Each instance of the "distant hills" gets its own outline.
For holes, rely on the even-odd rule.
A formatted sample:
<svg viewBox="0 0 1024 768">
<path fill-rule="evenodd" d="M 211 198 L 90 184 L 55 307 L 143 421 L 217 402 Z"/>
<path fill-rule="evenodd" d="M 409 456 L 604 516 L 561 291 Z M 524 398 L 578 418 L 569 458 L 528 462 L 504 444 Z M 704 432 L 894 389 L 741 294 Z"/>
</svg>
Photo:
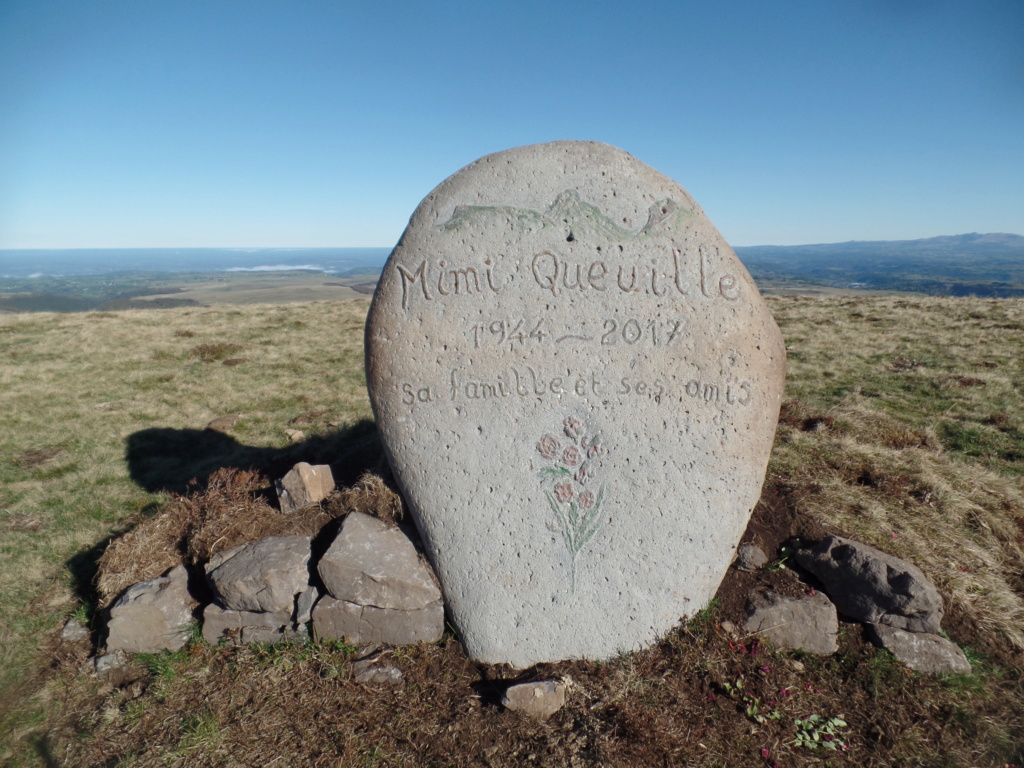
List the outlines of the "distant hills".
<svg viewBox="0 0 1024 768">
<path fill-rule="evenodd" d="M 1024 297 L 1024 237 L 1014 234 L 995 233 L 985 234 L 972 233 L 902 241 L 857 241 L 829 244 L 735 247 L 735 251 L 761 287 L 768 290 L 812 286 L 842 289 L 855 289 L 915 292 L 933 295 L 1003 297 Z"/>
<path fill-rule="evenodd" d="M 188 291 L 213 280 L 223 288 L 216 296 L 230 302 L 238 298 L 237 291 L 252 291 L 255 280 L 265 290 L 271 277 L 282 291 L 263 290 L 260 295 L 285 295 L 287 285 L 347 287 L 362 294 L 371 291 L 389 250 L 385 248 L 359 249 L 152 249 L 49 251 L 0 251 L 0 312 L 52 311 L 67 312 L 145 307 L 158 308 L 195 304 Z M 911 292 L 939 296 L 1024 297 L 1024 237 L 1014 234 L 970 234 L 902 241 L 855 241 L 829 244 L 735 247 L 735 251 L 765 293 L 825 293 L 859 291 Z M 468 231 L 498 219 L 516 227 L 539 228 L 568 225 L 571 235 L 628 240 L 659 236 L 666 223 L 677 221 L 687 213 L 669 199 L 652 204 L 647 224 L 638 231 L 623 230 L 594 207 L 566 191 L 544 211 L 480 206 L 461 206 L 442 227 Z"/>
</svg>

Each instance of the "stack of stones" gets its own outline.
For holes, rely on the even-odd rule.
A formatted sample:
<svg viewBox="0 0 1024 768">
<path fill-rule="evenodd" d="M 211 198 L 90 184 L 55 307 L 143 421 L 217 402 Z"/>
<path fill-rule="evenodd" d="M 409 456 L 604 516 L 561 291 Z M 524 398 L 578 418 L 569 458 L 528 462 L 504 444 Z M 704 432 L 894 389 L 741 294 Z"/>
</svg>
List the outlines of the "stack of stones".
<svg viewBox="0 0 1024 768">
<path fill-rule="evenodd" d="M 203 612 L 203 637 L 210 642 L 216 642 L 223 636 L 240 643 L 259 642 L 273 642 L 304 637 L 306 624 L 317 595 L 316 588 L 310 585 L 309 570 L 311 539 L 307 536 L 270 537 L 216 554 L 206 566 L 206 577 L 217 598 Z"/>
<path fill-rule="evenodd" d="M 314 633 L 319 637 L 344 639 L 352 643 L 381 643 L 397 645 L 440 640 L 444 624 L 444 609 L 440 590 L 428 565 L 421 558 L 410 540 L 399 529 L 366 514 L 353 512 L 346 517 L 336 538 L 316 567 L 327 593 L 316 605 L 312 613 Z"/>
</svg>

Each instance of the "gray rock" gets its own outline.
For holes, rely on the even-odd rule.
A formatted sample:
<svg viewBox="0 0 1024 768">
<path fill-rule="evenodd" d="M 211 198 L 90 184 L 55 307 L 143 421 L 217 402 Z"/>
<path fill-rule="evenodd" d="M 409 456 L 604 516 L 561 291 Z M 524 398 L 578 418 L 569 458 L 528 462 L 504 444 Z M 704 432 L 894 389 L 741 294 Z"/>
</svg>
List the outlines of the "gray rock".
<svg viewBox="0 0 1024 768">
<path fill-rule="evenodd" d="M 744 631 L 751 634 L 758 634 L 766 638 L 777 648 L 783 650 L 800 650 L 818 655 L 830 655 L 838 650 L 838 623 L 836 609 L 826 596 L 820 593 L 797 598 L 785 597 L 773 593 L 765 596 L 757 595 L 751 599 Z"/>
<path fill-rule="evenodd" d="M 61 633 L 61 639 L 66 642 L 76 642 L 85 639 L 89 637 L 89 630 L 76 620 L 70 617 L 66 622 Z"/>
<path fill-rule="evenodd" d="M 329 465 L 311 465 L 305 462 L 299 462 L 286 475 L 275 483 L 280 507 L 284 512 L 289 513 L 321 501 L 327 497 L 335 488 L 335 482 Z M 293 430 L 287 432 L 295 432 L 300 436 L 292 441 L 300 440 L 305 436 L 300 432 Z"/>
<path fill-rule="evenodd" d="M 202 632 L 204 639 L 211 644 L 218 642 L 221 638 L 226 637 L 236 644 L 250 641 L 243 639 L 243 630 L 269 630 L 283 636 L 284 630 L 292 627 L 292 612 L 288 610 L 273 612 L 250 612 L 225 609 L 215 604 L 210 604 L 204 609 Z"/>
<path fill-rule="evenodd" d="M 735 564 L 738 570 L 750 572 L 758 570 L 768 562 L 768 558 L 761 548 L 751 542 L 740 546 L 737 552 L 737 558 Z"/>
<path fill-rule="evenodd" d="M 559 682 L 547 681 L 514 685 L 508 688 L 502 700 L 502 704 L 508 709 L 522 713 L 539 720 L 546 720 L 565 704 L 566 692 L 564 683 Z"/>
<path fill-rule="evenodd" d="M 310 537 L 306 536 L 267 537 L 255 543 L 242 545 L 213 556 L 206 568 L 207 579 L 217 595 L 222 606 L 230 610 L 253 612 L 265 612 L 294 611 L 295 596 L 305 591 L 309 585 Z"/>
<path fill-rule="evenodd" d="M 695 201 L 678 184 L 618 149 L 597 143 L 569 141 L 518 148 L 480 159 L 444 182 L 420 204 L 382 273 L 367 322 L 367 378 L 376 421 L 390 461 L 439 577 L 453 619 L 472 658 L 521 667 L 573 657 L 603 658 L 650 644 L 714 597 L 759 496 L 778 416 L 785 373 L 785 352 L 781 335 L 749 275 Z"/>
<path fill-rule="evenodd" d="M 306 624 L 311 620 L 312 610 L 319 596 L 319 592 L 315 587 L 311 587 L 298 595 L 296 599 L 295 623 L 299 625 Z"/>
<path fill-rule="evenodd" d="M 357 661 L 352 666 L 354 681 L 358 683 L 384 683 L 397 686 L 402 684 L 404 677 L 400 669 L 392 665 L 378 665 L 372 661 Z"/>
<path fill-rule="evenodd" d="M 952 642 L 938 635 L 926 633 L 912 632 L 884 625 L 873 624 L 869 626 L 872 641 L 891 652 L 897 659 L 916 671 L 928 673 L 970 674 L 972 668 L 963 651 Z"/>
<path fill-rule="evenodd" d="M 819 579 L 839 610 L 852 619 L 868 623 L 883 624 L 909 631 L 935 633 L 939 632 L 943 613 L 942 598 L 932 583 L 916 566 L 860 542 L 836 536 L 828 536 L 818 543 L 798 550 L 795 554 L 796 562 Z"/>
<path fill-rule="evenodd" d="M 207 424 L 206 429 L 223 433 L 227 433 L 236 426 L 240 418 L 239 414 L 230 414 L 213 419 Z"/>
<path fill-rule="evenodd" d="M 192 609 L 195 603 L 187 591 L 187 572 L 183 566 L 176 566 L 163 576 L 138 583 L 129 588 L 111 607 L 108 628 L 107 649 L 109 653 L 120 650 L 133 653 L 151 653 L 163 650 L 179 650 L 189 639 L 189 626 L 192 620 Z"/>
<path fill-rule="evenodd" d="M 326 594 L 317 603 L 312 612 L 313 630 L 317 638 L 330 638 L 342 640 L 354 645 L 373 643 L 400 645 L 437 641 L 442 637 L 444 626 L 444 611 L 442 603 L 438 601 L 414 610 L 388 609 L 361 605 L 336 599 Z"/>
<path fill-rule="evenodd" d="M 374 517 L 358 512 L 353 512 L 346 516 L 334 541 L 319 562 L 317 568 L 326 589 L 335 599 L 385 609 L 415 610 L 440 600 L 441 594 L 428 567 L 420 558 L 413 544 L 401 530 Z"/>
<path fill-rule="evenodd" d="M 128 662 L 128 656 L 123 650 L 118 650 L 113 652 L 95 657 L 92 661 L 92 667 L 98 677 L 105 678 L 113 672 L 125 666 Z"/>
</svg>

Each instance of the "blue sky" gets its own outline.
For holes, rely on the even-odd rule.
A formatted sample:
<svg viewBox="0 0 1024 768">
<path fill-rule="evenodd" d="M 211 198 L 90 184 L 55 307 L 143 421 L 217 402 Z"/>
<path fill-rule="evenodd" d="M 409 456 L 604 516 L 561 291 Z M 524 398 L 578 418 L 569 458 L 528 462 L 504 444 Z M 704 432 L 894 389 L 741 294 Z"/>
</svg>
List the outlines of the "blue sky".
<svg viewBox="0 0 1024 768">
<path fill-rule="evenodd" d="M 444 178 L 482 155 L 519 145 L 568 138 L 593 139 L 619 146 L 687 187 L 732 245 L 782 244 L 924 237 L 973 231 L 1024 233 L 1024 4 L 1018 0 L 803 0 L 641 3 L 563 0 L 556 2 L 239 2 L 156 0 L 0 0 L 0 248 L 248 246 L 389 246 L 395 243 L 417 203 Z"/>
</svg>

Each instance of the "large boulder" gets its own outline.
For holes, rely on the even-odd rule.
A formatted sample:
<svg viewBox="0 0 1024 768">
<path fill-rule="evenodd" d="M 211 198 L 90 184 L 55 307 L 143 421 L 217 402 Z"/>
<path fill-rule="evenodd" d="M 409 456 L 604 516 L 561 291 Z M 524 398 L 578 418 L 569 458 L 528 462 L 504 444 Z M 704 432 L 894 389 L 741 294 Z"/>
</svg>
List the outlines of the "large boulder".
<svg viewBox="0 0 1024 768">
<path fill-rule="evenodd" d="M 857 541 L 831 535 L 814 544 L 797 550 L 795 557 L 798 564 L 819 579 L 840 612 L 852 619 L 868 623 L 882 624 L 914 632 L 938 633 L 943 615 L 942 597 L 929 579 L 914 565 Z"/>
<path fill-rule="evenodd" d="M 309 536 L 267 537 L 256 542 L 239 546 L 213 556 L 206 567 L 207 578 L 222 607 L 230 610 L 252 612 L 265 612 L 294 611 L 295 596 L 307 590 L 309 585 L 309 567 L 311 540 Z"/>
<path fill-rule="evenodd" d="M 366 324 L 367 380 L 377 424 L 390 462 L 443 586 L 450 613 L 472 658 L 521 667 L 573 657 L 605 658 L 650 644 L 714 597 L 758 499 L 778 417 L 785 375 L 785 351 L 781 334 L 750 276 L 698 205 L 680 185 L 619 149 L 595 142 L 567 141 L 517 148 L 482 158 L 447 179 L 421 202 L 383 271 Z"/>
<path fill-rule="evenodd" d="M 187 589 L 188 576 L 184 566 L 177 566 L 160 577 L 138 583 L 129 588 L 111 607 L 106 647 L 109 654 L 119 651 L 138 653 L 154 653 L 163 650 L 177 650 L 184 646 L 190 636 L 189 627 L 193 619 L 192 613 L 195 603 Z"/>
<path fill-rule="evenodd" d="M 826 596 L 820 593 L 798 597 L 785 597 L 773 593 L 766 595 L 756 595 L 751 599 L 744 631 L 750 634 L 758 634 L 764 637 L 780 650 L 799 650 L 818 655 L 830 655 L 838 650 L 838 621 L 835 607 Z"/>
</svg>

